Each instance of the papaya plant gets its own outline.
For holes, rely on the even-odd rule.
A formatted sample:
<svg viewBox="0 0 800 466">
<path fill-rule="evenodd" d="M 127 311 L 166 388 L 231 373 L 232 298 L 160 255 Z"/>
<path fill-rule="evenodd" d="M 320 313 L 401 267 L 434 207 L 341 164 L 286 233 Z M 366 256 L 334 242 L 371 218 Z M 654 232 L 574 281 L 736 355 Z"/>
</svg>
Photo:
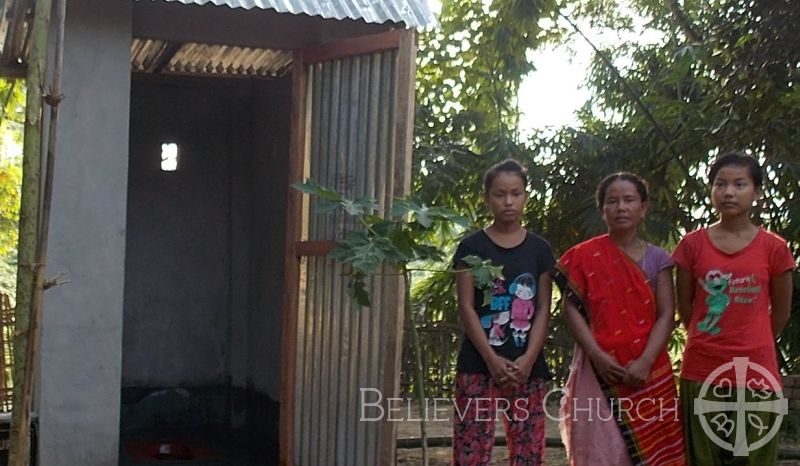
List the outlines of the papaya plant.
<svg viewBox="0 0 800 466">
<path fill-rule="evenodd" d="M 319 198 L 321 212 L 329 212 L 339 209 L 356 219 L 357 228 L 346 232 L 333 250 L 328 254 L 329 258 L 340 262 L 348 268 L 348 292 L 355 305 L 366 307 L 370 305 L 367 281 L 369 277 L 380 273 L 387 266 L 404 278 L 404 301 L 416 362 L 423 464 L 428 465 L 427 435 L 424 423 L 424 370 L 418 326 L 423 323 L 415 319 L 412 306 L 411 289 L 412 272 L 440 274 L 471 273 L 478 288 L 489 290 L 496 279 L 502 277 L 502 266 L 497 266 L 476 256 L 466 256 L 467 269 L 458 271 L 452 270 L 437 240 L 444 234 L 453 238 L 464 231 L 471 225 L 466 218 L 447 208 L 426 206 L 412 196 L 394 199 L 392 211 L 381 216 L 374 213 L 379 211 L 378 202 L 370 198 L 350 199 L 308 178 L 305 182 L 293 184 L 292 187 L 302 192 Z M 484 293 L 488 298 L 491 293 Z"/>
</svg>

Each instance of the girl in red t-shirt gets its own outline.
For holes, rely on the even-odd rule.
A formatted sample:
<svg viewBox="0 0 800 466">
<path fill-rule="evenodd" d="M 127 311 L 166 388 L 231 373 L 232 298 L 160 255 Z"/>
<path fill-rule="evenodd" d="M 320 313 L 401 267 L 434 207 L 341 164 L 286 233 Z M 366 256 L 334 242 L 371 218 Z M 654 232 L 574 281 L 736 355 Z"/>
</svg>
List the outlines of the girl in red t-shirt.
<svg viewBox="0 0 800 466">
<path fill-rule="evenodd" d="M 794 259 L 784 239 L 757 226 L 751 220 L 752 207 L 760 196 L 763 177 L 761 168 L 755 158 L 734 151 L 720 157 L 710 166 L 711 200 L 720 220 L 713 225 L 689 233 L 681 240 L 673 254 L 677 269 L 677 299 L 680 316 L 688 335 L 682 363 L 680 387 L 688 464 L 705 466 L 729 464 L 756 465 L 772 465 L 777 461 L 777 428 L 773 429 L 783 411 L 780 396 L 781 389 L 774 340 L 787 323 L 792 299 L 792 272 Z"/>
</svg>

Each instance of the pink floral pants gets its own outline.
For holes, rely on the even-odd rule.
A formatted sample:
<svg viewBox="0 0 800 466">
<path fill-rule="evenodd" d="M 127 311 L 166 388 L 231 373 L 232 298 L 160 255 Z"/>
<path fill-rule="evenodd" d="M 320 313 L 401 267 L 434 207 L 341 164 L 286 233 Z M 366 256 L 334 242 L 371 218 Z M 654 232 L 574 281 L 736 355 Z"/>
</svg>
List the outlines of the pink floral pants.
<svg viewBox="0 0 800 466">
<path fill-rule="evenodd" d="M 546 384 L 543 379 L 535 378 L 511 388 L 501 388 L 496 385 L 489 375 L 458 373 L 456 377 L 455 394 L 453 448 L 453 465 L 464 466 L 489 465 L 494 441 L 495 421 L 499 419 L 504 423 L 511 466 L 543 465 L 544 461 L 545 437 L 545 417 L 542 404 L 546 393 Z"/>
</svg>

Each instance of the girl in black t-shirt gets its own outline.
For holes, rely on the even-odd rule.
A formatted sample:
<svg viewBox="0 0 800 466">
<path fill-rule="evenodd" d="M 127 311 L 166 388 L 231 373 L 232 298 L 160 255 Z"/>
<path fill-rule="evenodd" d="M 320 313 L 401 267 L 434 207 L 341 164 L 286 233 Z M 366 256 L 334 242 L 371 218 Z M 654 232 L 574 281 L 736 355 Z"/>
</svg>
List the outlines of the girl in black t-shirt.
<svg viewBox="0 0 800 466">
<path fill-rule="evenodd" d="M 458 246 L 454 259 L 455 268 L 464 272 L 457 274 L 459 314 L 465 335 L 458 358 L 455 393 L 454 448 L 453 465 L 485 465 L 490 463 L 496 418 L 504 421 L 511 464 L 542 464 L 544 457 L 545 432 L 543 407 L 548 371 L 542 352 L 549 319 L 551 288 L 549 272 L 555 261 L 549 244 L 537 235 L 528 232 L 521 226 L 521 217 L 528 197 L 526 172 L 518 162 L 509 159 L 491 168 L 484 176 L 484 199 L 494 218 L 491 225 L 464 238 Z M 494 282 L 490 299 L 484 300 L 484 292 L 476 287 L 463 258 L 472 255 L 491 260 L 493 264 L 503 266 L 503 278 Z"/>
</svg>

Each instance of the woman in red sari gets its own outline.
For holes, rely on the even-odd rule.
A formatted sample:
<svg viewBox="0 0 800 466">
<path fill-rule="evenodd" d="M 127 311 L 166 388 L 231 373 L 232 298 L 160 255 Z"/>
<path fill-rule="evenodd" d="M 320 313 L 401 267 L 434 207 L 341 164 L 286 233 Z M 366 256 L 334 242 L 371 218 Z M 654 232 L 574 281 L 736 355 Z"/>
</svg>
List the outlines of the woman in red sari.
<svg viewBox="0 0 800 466">
<path fill-rule="evenodd" d="M 561 410 L 561 432 L 572 466 L 684 465 L 684 444 L 673 372 L 665 347 L 674 323 L 674 297 L 671 270 L 673 264 L 667 252 L 640 239 L 638 229 L 647 209 L 647 185 L 641 178 L 631 173 L 617 173 L 605 178 L 597 188 L 597 205 L 608 228 L 608 233 L 591 239 L 571 248 L 558 261 L 554 274 L 555 281 L 561 287 L 567 323 L 577 343 Z"/>
</svg>

